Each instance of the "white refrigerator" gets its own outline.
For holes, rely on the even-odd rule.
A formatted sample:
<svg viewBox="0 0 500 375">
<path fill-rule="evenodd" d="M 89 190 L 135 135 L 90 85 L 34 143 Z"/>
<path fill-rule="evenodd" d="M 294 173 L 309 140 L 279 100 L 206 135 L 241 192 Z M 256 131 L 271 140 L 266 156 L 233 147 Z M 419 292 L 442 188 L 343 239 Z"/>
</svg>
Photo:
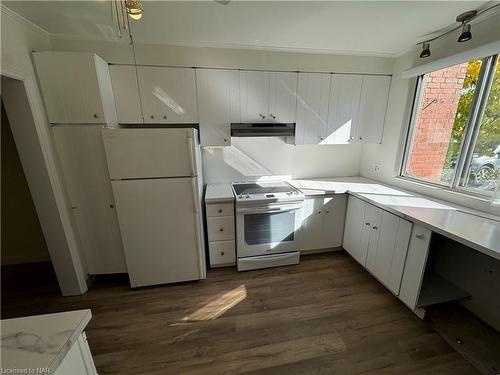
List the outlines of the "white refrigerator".
<svg viewBox="0 0 500 375">
<path fill-rule="evenodd" d="M 204 242 L 201 210 L 203 184 L 201 170 L 201 158 L 197 130 L 190 128 L 103 128 L 102 134 L 124 249 L 130 282 L 132 288 L 151 285 L 202 279 L 206 277 Z"/>
</svg>

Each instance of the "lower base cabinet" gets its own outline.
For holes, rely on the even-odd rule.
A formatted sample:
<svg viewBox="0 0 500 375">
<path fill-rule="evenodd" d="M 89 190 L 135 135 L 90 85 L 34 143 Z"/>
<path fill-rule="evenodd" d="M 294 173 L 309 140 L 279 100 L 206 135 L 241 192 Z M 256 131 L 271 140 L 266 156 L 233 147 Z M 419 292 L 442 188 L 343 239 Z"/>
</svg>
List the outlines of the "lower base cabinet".
<svg viewBox="0 0 500 375">
<path fill-rule="evenodd" d="M 347 215 L 344 237 L 343 247 L 356 260 L 369 271 L 383 284 L 396 295 L 399 295 L 412 229 L 412 223 L 353 196 L 349 196 Z"/>
<path fill-rule="evenodd" d="M 56 375 L 78 374 L 81 375 L 97 375 L 97 371 L 92 357 L 85 333 L 83 332 L 66 355 L 54 373 Z"/>
<path fill-rule="evenodd" d="M 302 210 L 302 222 L 299 237 L 299 244 L 300 250 L 311 250 L 338 247 L 342 246 L 342 238 L 344 230 L 346 206 L 347 206 L 347 198 L 345 194 L 341 195 L 306 197 Z"/>
</svg>

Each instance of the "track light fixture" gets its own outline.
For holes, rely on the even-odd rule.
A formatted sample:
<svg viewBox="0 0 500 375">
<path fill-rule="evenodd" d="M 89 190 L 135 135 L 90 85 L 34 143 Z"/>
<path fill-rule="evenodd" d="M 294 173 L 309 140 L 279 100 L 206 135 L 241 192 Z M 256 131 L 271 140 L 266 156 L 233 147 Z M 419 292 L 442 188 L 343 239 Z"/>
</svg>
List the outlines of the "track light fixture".
<svg viewBox="0 0 500 375">
<path fill-rule="evenodd" d="M 462 31 L 460 35 L 457 40 L 459 42 L 464 42 L 470 40 L 472 37 L 471 31 L 471 27 L 469 23 L 471 20 L 477 16 L 477 11 L 473 10 L 473 11 L 464 12 L 456 17 L 456 21 L 461 23 L 462 25 Z"/>
<path fill-rule="evenodd" d="M 500 3 L 497 2 L 496 4 L 484 9 L 477 11 L 478 10 L 473 10 L 462 13 L 456 17 L 456 22 L 459 22 L 461 24 L 454 26 L 450 26 L 447 31 L 443 32 L 438 35 L 423 41 L 417 43 L 417 45 L 422 45 L 422 50 L 420 54 L 420 58 L 425 58 L 431 56 L 430 47 L 430 43 L 433 41 L 451 33 L 461 28 L 462 30 L 457 40 L 460 43 L 468 41 L 472 39 L 471 28 L 470 22 L 478 17 L 494 8 L 499 7 Z"/>
<path fill-rule="evenodd" d="M 426 58 L 430 56 L 431 54 L 430 48 L 430 44 L 429 42 L 425 42 L 423 43 L 422 44 L 422 50 L 420 54 L 420 58 Z"/>
</svg>

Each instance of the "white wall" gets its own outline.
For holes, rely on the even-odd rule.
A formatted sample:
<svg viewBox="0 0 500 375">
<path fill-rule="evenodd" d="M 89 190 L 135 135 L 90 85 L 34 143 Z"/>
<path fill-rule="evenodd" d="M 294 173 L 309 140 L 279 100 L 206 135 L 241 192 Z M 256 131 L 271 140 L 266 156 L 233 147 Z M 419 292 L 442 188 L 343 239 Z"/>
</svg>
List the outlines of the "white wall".
<svg viewBox="0 0 500 375">
<path fill-rule="evenodd" d="M 57 171 L 57 164 L 40 93 L 37 85 L 30 54 L 32 50 L 49 50 L 51 46 L 49 36 L 41 30 L 1 5 L 1 62 L 0 71 L 2 75 L 2 96 L 15 141 L 42 229 L 63 295 L 82 294 L 86 289 L 85 273 L 80 260 L 78 241 L 72 229 L 68 203 L 64 199 L 60 176 Z"/>
<path fill-rule="evenodd" d="M 307 177 L 359 176 L 362 147 L 357 145 L 294 146 L 286 143 L 281 138 L 232 138 L 232 146 L 225 148 L 206 148 L 203 153 L 204 173 L 205 183 L 215 183 L 250 180 L 269 175 L 282 175 L 296 178 Z M 235 49 L 181 47 L 139 44 L 135 47 L 138 64 L 167 66 L 260 69 L 299 71 L 345 72 L 391 74 L 393 67 L 393 59 L 378 57 L 373 57 L 321 54 L 315 54 Z M 54 50 L 90 51 L 95 52 L 110 63 L 124 64 L 133 62 L 131 46 L 125 43 L 82 41 L 57 37 L 52 40 Z"/>
<path fill-rule="evenodd" d="M 363 145 L 361 168 L 361 175 L 370 178 L 433 197 L 450 201 L 468 207 L 499 215 L 500 209 L 491 206 L 489 199 L 478 199 L 459 193 L 410 182 L 397 178 L 402 158 L 404 143 L 409 125 L 410 114 L 416 82 L 415 78 L 405 79 L 401 78 L 402 72 L 407 69 L 425 63 L 456 54 L 491 42 L 500 40 L 500 13 L 472 27 L 473 39 L 465 43 L 457 43 L 458 31 L 446 37 L 431 44 L 432 56 L 428 59 L 418 59 L 420 51 L 418 47 L 402 56 L 395 61 L 388 106 L 384 128 L 383 140 L 382 144 L 370 145 Z M 377 174 L 373 172 L 373 163 L 382 164 L 382 174 Z"/>
</svg>

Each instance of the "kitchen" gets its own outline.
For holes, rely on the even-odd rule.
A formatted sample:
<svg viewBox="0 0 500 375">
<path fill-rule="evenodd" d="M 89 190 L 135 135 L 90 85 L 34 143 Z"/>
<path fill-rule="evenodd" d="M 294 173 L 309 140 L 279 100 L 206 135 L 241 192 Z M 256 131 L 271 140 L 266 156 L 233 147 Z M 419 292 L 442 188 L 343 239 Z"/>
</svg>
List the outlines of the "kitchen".
<svg viewBox="0 0 500 375">
<path fill-rule="evenodd" d="M 2 98 L 46 243 L 58 293 L 40 295 L 44 308 L 20 300 L 30 298 L 30 284 L 23 288 L 2 280 L 2 332 L 21 322 L 19 316 L 32 315 L 34 331 L 45 325 L 35 321 L 82 308 L 80 322 L 68 342 L 78 342 L 84 355 L 72 359 L 87 369 L 74 373 L 235 372 L 254 370 L 312 372 L 344 365 L 342 374 L 366 345 L 352 330 L 357 327 L 376 343 L 396 341 L 379 349 L 395 352 L 380 365 L 367 353 L 366 371 L 388 366 L 401 371 L 452 371 L 493 373 L 499 365 L 497 351 L 484 351 L 485 347 L 498 348 L 498 299 L 489 286 L 498 284 L 500 230 L 495 168 L 474 171 L 466 167 L 479 151 L 493 160 L 497 133 L 481 131 L 488 124 L 481 110 L 494 111 L 499 46 L 496 2 L 435 4 L 436 20 L 409 30 L 407 38 L 387 35 L 370 53 L 367 42 L 358 52 L 347 53 L 348 40 L 312 39 L 315 29 L 308 29 L 309 51 L 299 37 L 294 50 L 290 43 L 298 29 L 280 37 L 273 19 L 284 7 L 278 3 L 217 2 L 195 3 L 143 2 L 108 1 L 62 5 L 55 2 L 7 2 L 2 7 L 2 34 L 21 35 L 18 50 L 10 40 L 2 41 Z M 364 10 L 366 18 L 381 13 L 373 3 L 290 3 L 289 18 L 318 11 L 339 18 Z M 259 46 L 259 31 L 237 30 L 232 47 L 221 19 L 243 20 L 245 12 L 266 14 L 261 22 L 268 46 L 282 44 L 282 49 Z M 2 347 L 2 362 L 14 368 L 24 354 L 8 336 Z M 33 166 L 41 161 L 53 203 L 40 204 L 49 195 L 37 193 L 44 183 Z M 389 15 L 412 19 L 401 3 L 382 5 Z M 163 354 L 177 344 L 201 360 L 197 361 Z M 67 351 L 48 367 L 64 373 Z M 19 263 L 1 268 L 8 275 L 29 270 Z M 23 120 L 17 110 L 25 99 L 30 117 Z M 430 8 L 415 2 L 413 10 L 429 17 Z M 466 320 L 461 331 L 448 328 L 458 324 L 446 314 Z M 211 43 L 186 43 L 189 38 L 201 39 L 205 30 Z M 470 126 L 457 136 L 463 111 Z M 419 359 L 412 351 L 425 351 L 429 345 L 435 353 Z M 465 89 L 470 75 L 477 74 L 477 88 Z M 446 34 L 420 37 L 437 29 L 447 27 Z M 273 327 L 273 337 L 259 339 L 264 329 Z M 468 95 L 475 96 L 467 108 L 460 101 Z M 378 332 L 366 321 L 379 321 L 382 331 Z M 472 32 L 474 36 L 458 43 L 456 37 Z M 317 15 L 316 21 L 327 28 L 328 19 Z M 168 16 L 171 35 L 161 29 Z M 261 363 L 256 358 L 269 351 L 273 354 Z M 65 243 L 53 246 L 59 232 Z M 33 134 L 20 125 L 32 122 Z M 471 334 L 471 327 L 480 327 L 481 335 Z M 214 17 L 202 23 L 205 11 Z M 362 41 L 364 33 L 351 38 Z"/>
</svg>

